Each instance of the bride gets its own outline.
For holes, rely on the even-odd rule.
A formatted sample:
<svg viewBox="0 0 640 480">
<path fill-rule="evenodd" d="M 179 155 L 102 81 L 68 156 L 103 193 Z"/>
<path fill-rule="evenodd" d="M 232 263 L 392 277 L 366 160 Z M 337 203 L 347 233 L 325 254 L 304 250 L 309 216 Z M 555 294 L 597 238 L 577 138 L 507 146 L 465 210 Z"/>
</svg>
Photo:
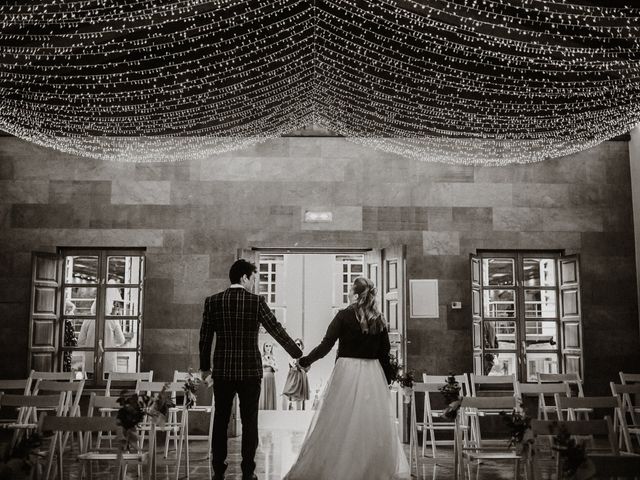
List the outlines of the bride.
<svg viewBox="0 0 640 480">
<path fill-rule="evenodd" d="M 351 290 L 353 303 L 344 310 L 339 311 L 329 326 L 322 342 L 306 356 L 300 358 L 297 363 L 304 368 L 328 354 L 335 342 L 339 340 L 338 357 L 323 398 L 307 432 L 297 460 L 283 480 L 332 480 L 341 479 L 393 480 L 410 478 L 410 469 L 397 433 L 385 371 L 389 363 L 390 342 L 384 319 L 376 304 L 376 290 L 371 281 L 362 276 L 355 280 Z"/>
</svg>

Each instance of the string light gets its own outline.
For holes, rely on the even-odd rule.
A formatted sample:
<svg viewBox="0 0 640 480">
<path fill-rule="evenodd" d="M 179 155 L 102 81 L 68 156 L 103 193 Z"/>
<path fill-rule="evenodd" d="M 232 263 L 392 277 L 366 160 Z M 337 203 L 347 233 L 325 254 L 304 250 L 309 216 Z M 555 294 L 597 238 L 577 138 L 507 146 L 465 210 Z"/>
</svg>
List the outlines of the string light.
<svg viewBox="0 0 640 480">
<path fill-rule="evenodd" d="M 186 160 L 242 148 L 314 123 L 366 146 L 425 161 L 489 165 L 532 162 L 573 153 L 624 133 L 640 121 L 640 8 L 630 6 L 599 6 L 544 0 L 134 0 L 119 2 L 100 0 L 32 2 L 0 5 L 0 128 L 23 139 L 70 153 L 107 160 L 144 162 Z"/>
</svg>

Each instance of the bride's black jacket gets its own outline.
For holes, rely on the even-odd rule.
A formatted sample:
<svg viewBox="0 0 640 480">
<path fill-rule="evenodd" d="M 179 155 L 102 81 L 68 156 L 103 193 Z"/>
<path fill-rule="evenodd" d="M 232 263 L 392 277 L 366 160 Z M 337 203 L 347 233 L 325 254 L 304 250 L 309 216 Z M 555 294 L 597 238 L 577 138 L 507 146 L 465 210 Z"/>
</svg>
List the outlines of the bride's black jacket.
<svg viewBox="0 0 640 480">
<path fill-rule="evenodd" d="M 388 332 L 386 328 L 382 331 L 374 334 L 364 334 L 356 317 L 354 306 L 350 306 L 345 309 L 339 311 L 329 326 L 322 342 L 307 355 L 299 359 L 299 365 L 307 367 L 330 352 L 336 341 L 339 341 L 337 358 L 342 357 L 373 359 L 378 359 L 389 382 L 389 360 L 390 344 Z"/>
</svg>

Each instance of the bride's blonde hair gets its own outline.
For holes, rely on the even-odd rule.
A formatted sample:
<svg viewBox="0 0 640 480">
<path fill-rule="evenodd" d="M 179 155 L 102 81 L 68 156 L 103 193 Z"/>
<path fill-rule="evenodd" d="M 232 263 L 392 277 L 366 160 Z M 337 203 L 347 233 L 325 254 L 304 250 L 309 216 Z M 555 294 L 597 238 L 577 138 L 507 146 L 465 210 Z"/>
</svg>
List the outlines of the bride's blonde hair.
<svg viewBox="0 0 640 480">
<path fill-rule="evenodd" d="M 355 312 L 361 328 L 362 332 L 366 334 L 375 334 L 384 330 L 385 324 L 383 317 L 377 306 L 376 299 L 377 290 L 371 280 L 364 277 L 357 277 L 353 284 L 353 292 L 357 295 L 353 304 L 355 308 Z"/>
</svg>

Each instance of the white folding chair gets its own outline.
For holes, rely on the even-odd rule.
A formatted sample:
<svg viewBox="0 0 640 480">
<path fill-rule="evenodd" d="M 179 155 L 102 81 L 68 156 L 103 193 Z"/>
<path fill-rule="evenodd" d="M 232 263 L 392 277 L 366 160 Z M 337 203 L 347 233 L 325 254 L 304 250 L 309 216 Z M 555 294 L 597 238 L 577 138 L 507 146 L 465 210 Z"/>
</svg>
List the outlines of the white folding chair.
<svg viewBox="0 0 640 480">
<path fill-rule="evenodd" d="M 514 462 L 514 478 L 519 479 L 519 467 L 522 455 L 515 451 L 515 446 L 510 444 L 510 438 L 500 438 L 482 441 L 476 441 L 469 436 L 473 420 L 486 415 L 492 415 L 499 411 L 509 413 L 516 409 L 517 405 L 515 397 L 499 396 L 495 397 L 463 397 L 460 409 L 456 418 L 456 428 L 455 432 L 456 446 L 454 470 L 455 479 L 458 478 L 460 471 L 463 471 L 463 475 L 470 474 L 470 461 L 477 461 L 478 475 L 481 461 L 487 460 L 496 461 L 502 460 Z M 476 428 L 480 429 L 480 421 Z M 478 440 L 481 436 L 479 430 Z"/>
<path fill-rule="evenodd" d="M 634 384 L 616 384 L 610 381 L 610 386 L 612 393 L 618 400 L 619 407 L 617 420 L 620 422 L 620 433 L 625 443 L 625 446 L 628 453 L 635 453 L 631 439 L 633 433 L 640 446 L 640 426 L 636 414 L 640 406 L 638 402 L 640 398 L 640 383 Z M 627 421 L 630 416 L 631 422 Z"/>
<path fill-rule="evenodd" d="M 542 373 L 537 373 L 537 381 L 542 384 L 549 383 L 564 383 L 570 387 L 571 396 L 584 397 L 583 384 L 581 379 L 578 373 L 573 372 L 571 373 L 558 374 Z M 575 411 L 578 417 L 587 420 L 589 419 L 589 413 L 592 413 L 592 410 L 588 409 L 579 409 Z"/>
<path fill-rule="evenodd" d="M 490 396 L 494 397 L 501 396 L 513 396 L 515 393 L 515 389 L 516 379 L 515 375 L 477 375 L 472 373 L 470 376 L 470 380 L 471 396 L 477 397 L 486 396 Z"/>
</svg>

